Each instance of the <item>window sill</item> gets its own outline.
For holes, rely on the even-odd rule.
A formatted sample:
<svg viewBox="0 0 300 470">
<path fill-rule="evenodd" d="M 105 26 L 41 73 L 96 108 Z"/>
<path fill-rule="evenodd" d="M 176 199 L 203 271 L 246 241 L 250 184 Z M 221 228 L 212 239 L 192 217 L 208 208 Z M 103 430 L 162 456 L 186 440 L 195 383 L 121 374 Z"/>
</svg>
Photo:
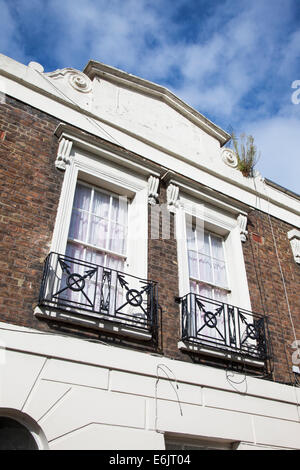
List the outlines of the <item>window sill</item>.
<svg viewBox="0 0 300 470">
<path fill-rule="evenodd" d="M 76 325 L 105 332 L 105 333 L 124 336 L 146 341 L 152 340 L 153 335 L 149 330 L 141 328 L 135 328 L 122 322 L 122 320 L 117 320 L 104 318 L 102 315 L 96 318 L 74 312 L 69 312 L 65 310 L 54 309 L 50 307 L 37 306 L 34 311 L 34 314 L 37 318 Z"/>
<path fill-rule="evenodd" d="M 199 345 L 194 344 L 187 341 L 178 341 L 178 349 L 185 351 L 202 354 L 205 355 L 225 360 L 226 361 L 233 361 L 238 363 L 247 364 L 253 367 L 262 368 L 266 366 L 264 361 L 252 359 L 236 352 L 233 354 L 230 352 L 225 352 L 222 350 L 218 350 L 214 348 L 210 348 L 205 346 Z"/>
</svg>

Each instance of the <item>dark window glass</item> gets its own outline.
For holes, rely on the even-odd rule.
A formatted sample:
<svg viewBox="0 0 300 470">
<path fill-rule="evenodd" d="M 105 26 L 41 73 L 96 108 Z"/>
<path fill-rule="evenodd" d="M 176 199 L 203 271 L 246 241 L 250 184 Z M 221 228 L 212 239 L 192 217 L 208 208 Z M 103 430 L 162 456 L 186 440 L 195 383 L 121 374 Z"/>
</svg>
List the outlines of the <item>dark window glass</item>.
<svg viewBox="0 0 300 470">
<path fill-rule="evenodd" d="M 10 418 L 4 417 L 0 417 L 0 450 L 38 450 L 38 447 L 34 439 L 31 434 L 26 427 L 22 425 L 18 422 Z"/>
</svg>

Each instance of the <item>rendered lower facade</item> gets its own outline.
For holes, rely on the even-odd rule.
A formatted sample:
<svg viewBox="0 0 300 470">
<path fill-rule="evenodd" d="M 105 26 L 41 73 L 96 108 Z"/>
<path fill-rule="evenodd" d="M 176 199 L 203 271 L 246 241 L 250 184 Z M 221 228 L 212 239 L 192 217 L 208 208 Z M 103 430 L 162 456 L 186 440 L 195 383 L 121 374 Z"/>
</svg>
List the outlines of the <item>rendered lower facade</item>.
<svg viewBox="0 0 300 470">
<path fill-rule="evenodd" d="M 299 197 L 258 175 L 246 179 L 236 168 L 235 155 L 225 146 L 229 135 L 163 88 L 91 60 L 83 73 L 68 68 L 45 74 L 37 64 L 25 66 L 0 55 L 1 89 L 0 143 L 1 155 L 1 223 L 0 431 L 12 436 L 11 446 L 45 449 L 299 449 L 300 401 L 297 370 L 298 356 L 300 256 Z"/>
</svg>

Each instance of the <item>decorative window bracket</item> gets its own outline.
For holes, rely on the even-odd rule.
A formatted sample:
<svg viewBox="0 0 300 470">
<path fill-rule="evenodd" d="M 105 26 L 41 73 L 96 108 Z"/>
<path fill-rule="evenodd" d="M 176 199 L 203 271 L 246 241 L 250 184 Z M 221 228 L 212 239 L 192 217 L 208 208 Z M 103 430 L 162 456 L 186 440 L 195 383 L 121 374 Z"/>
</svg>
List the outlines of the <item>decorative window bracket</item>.
<svg viewBox="0 0 300 470">
<path fill-rule="evenodd" d="M 239 226 L 240 232 L 240 237 L 242 242 L 244 242 L 247 240 L 248 232 L 246 229 L 247 227 L 247 216 L 243 214 L 239 214 L 239 215 L 237 219 L 237 225 Z"/>
<path fill-rule="evenodd" d="M 167 188 L 167 206 L 169 211 L 175 213 L 177 208 L 179 207 L 179 188 L 178 186 L 171 183 L 170 183 Z"/>
<path fill-rule="evenodd" d="M 287 235 L 288 235 L 288 239 L 289 239 L 293 254 L 295 262 L 298 264 L 300 264 L 300 231 L 296 229 L 292 229 L 294 230 L 289 231 Z"/>
<path fill-rule="evenodd" d="M 156 205 L 158 198 L 158 194 L 159 178 L 152 175 L 148 178 L 148 203 L 151 205 Z"/>
<path fill-rule="evenodd" d="M 70 155 L 72 147 L 73 142 L 72 141 L 65 138 L 62 138 L 59 143 L 58 149 L 57 156 L 55 163 L 56 168 L 61 169 L 59 170 L 64 170 L 66 169 L 66 165 L 70 163 Z"/>
</svg>

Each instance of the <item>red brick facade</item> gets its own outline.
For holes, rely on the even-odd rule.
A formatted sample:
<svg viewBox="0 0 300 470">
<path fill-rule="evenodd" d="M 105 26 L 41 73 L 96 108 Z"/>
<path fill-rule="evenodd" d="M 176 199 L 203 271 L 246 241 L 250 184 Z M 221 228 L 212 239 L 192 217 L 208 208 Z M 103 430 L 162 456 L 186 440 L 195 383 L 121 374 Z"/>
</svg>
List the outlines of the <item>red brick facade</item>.
<svg viewBox="0 0 300 470">
<path fill-rule="evenodd" d="M 274 380 L 288 382 L 293 382 L 292 363 L 292 354 L 295 350 L 291 346 L 295 339 L 292 325 L 293 321 L 297 340 L 300 336 L 300 298 L 299 294 L 300 278 L 300 266 L 295 263 L 287 234 L 293 227 L 273 217 L 269 218 L 267 214 L 256 211 L 250 214 L 248 221 L 249 238 L 244 245 L 244 253 L 249 289 L 253 311 L 262 312 L 268 317 L 270 334 L 272 342 L 274 366 Z M 282 276 L 283 274 L 291 316 L 290 317 Z M 279 260 L 277 258 L 275 245 L 276 243 Z M 262 241 L 257 238 L 262 237 Z"/>
<path fill-rule="evenodd" d="M 5 139 L 0 141 L 1 163 L 0 171 L 1 191 L 1 211 L 0 226 L 1 248 L 1 320 L 15 324 L 36 328 L 45 328 L 33 315 L 33 309 L 38 295 L 44 260 L 48 252 L 52 236 L 63 175 L 55 169 L 54 162 L 57 149 L 57 140 L 54 135 L 54 130 L 58 124 L 57 120 L 6 96 L 6 102 L 0 107 L 0 130 L 5 133 Z"/>
<path fill-rule="evenodd" d="M 1 245 L 0 258 L 1 272 L 0 295 L 0 321 L 47 331 L 51 331 L 54 326 L 34 317 L 33 310 L 37 303 L 43 268 L 43 261 L 48 253 L 53 232 L 63 177 L 63 173 L 56 169 L 54 163 L 57 151 L 57 139 L 54 135 L 54 130 L 59 123 L 56 119 L 11 98 L 7 97 L 6 103 L 1 105 L 0 115 L 1 189 L 1 205 L 0 228 Z M 293 381 L 291 356 L 294 350 L 290 347 L 294 337 L 277 256 L 272 233 L 273 228 L 296 334 L 300 338 L 300 302 L 299 298 L 300 268 L 294 261 L 287 234 L 293 227 L 262 212 L 254 211 L 248 216 L 248 239 L 243 245 L 248 283 L 253 311 L 266 314 L 269 319 L 269 327 L 273 350 L 273 380 L 289 383 Z M 178 295 L 177 245 L 174 235 L 174 215 L 171 214 L 171 238 L 167 240 L 161 239 L 149 240 L 148 273 L 150 278 L 159 282 L 159 301 L 161 309 L 158 344 L 149 348 L 166 356 L 184 361 L 195 360 L 191 356 L 180 351 L 177 344 L 180 338 L 180 309 L 174 298 Z M 166 189 L 164 183 L 160 184 L 160 202 L 166 202 Z M 73 334 L 100 336 L 95 333 L 88 332 L 74 327 Z M 136 343 L 133 347 L 144 347 Z"/>
</svg>

